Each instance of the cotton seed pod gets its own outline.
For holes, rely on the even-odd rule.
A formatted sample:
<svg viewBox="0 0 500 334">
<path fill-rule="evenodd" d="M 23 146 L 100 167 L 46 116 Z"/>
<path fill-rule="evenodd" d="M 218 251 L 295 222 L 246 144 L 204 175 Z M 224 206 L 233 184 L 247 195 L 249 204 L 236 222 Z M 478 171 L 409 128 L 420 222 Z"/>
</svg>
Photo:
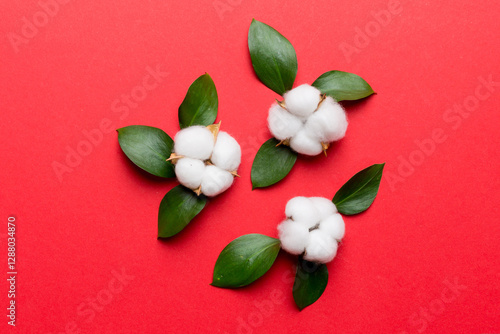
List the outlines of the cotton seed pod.
<svg viewBox="0 0 500 334">
<path fill-rule="evenodd" d="M 323 150 L 322 143 L 318 139 L 313 137 L 305 128 L 302 128 L 295 136 L 290 139 L 290 146 L 293 150 L 297 152 L 305 155 L 314 156 L 320 154 Z"/>
<path fill-rule="evenodd" d="M 218 167 L 211 165 L 206 166 L 206 167 L 202 177 L 201 186 L 201 192 L 208 197 L 212 197 L 217 195 L 227 190 L 233 183 L 234 177 L 231 173 L 225 170 Z"/>
<path fill-rule="evenodd" d="M 240 146 L 236 140 L 226 132 L 220 131 L 217 136 L 217 139 L 210 159 L 214 165 L 227 171 L 232 172 L 237 170 L 241 162 L 241 150 Z"/>
<path fill-rule="evenodd" d="M 309 198 L 298 196 L 300 197 L 295 197 L 289 200 L 286 205 L 285 212 L 286 216 L 294 220 L 303 224 L 308 228 L 313 227 L 320 222 L 319 214 L 312 202 Z"/>
<path fill-rule="evenodd" d="M 298 255 L 303 254 L 304 259 L 314 262 L 321 263 L 326 263 L 332 260 L 335 256 L 337 252 L 338 244 L 345 234 L 345 225 L 342 217 L 337 211 L 336 207 L 331 200 L 321 197 L 304 197 L 301 196 L 292 198 L 288 201 L 285 209 L 285 213 L 288 219 L 282 222 L 278 227 L 278 235 L 284 250 L 292 254 Z"/>
<path fill-rule="evenodd" d="M 175 135 L 174 142 L 174 152 L 179 156 L 180 156 L 203 160 L 209 159 L 212 154 L 214 146 L 214 135 L 210 130 L 202 126 L 191 126 L 181 130 Z"/>
<path fill-rule="evenodd" d="M 316 110 L 321 99 L 321 92 L 316 88 L 307 84 L 304 84 L 291 90 L 284 94 L 284 102 L 287 110 L 292 114 L 304 120 L 306 119 Z"/>
<path fill-rule="evenodd" d="M 341 105 L 337 103 L 332 97 L 326 97 L 326 99 L 322 102 L 317 111 L 312 114 L 307 120 L 305 125 L 308 134 L 314 135 L 320 142 L 331 142 L 339 140 L 345 136 L 348 124 L 346 114 Z"/>
<path fill-rule="evenodd" d="M 175 168 L 175 173 L 178 180 L 181 184 L 188 188 L 192 189 L 196 189 L 201 186 L 202 179 L 205 169 L 205 165 L 203 161 L 197 159 L 187 158 L 182 158 L 177 161 Z"/>
<path fill-rule="evenodd" d="M 316 88 L 310 85 L 304 84 L 293 89 L 284 94 L 284 100 L 273 104 L 269 110 L 268 119 L 269 130 L 276 139 L 280 140 L 280 144 L 287 145 L 296 152 L 305 155 L 314 156 L 326 151 L 330 145 L 331 142 L 339 140 L 344 137 L 348 126 L 347 117 L 345 112 L 341 105 L 334 99 L 323 94 Z"/>
<path fill-rule="evenodd" d="M 345 233 L 345 224 L 341 215 L 337 213 L 326 218 L 321 221 L 319 225 L 319 230 L 336 240 L 339 241 L 344 237 Z"/>
<path fill-rule="evenodd" d="M 296 135 L 297 133 L 304 125 L 301 119 L 282 108 L 278 103 L 274 103 L 269 110 L 268 123 L 269 129 L 273 136 L 279 140 L 285 140 L 292 137 Z"/>
<path fill-rule="evenodd" d="M 199 126 L 194 126 L 183 129 L 176 134 L 175 138 L 174 151 L 167 161 L 171 161 L 175 166 L 175 171 L 177 178 L 182 185 L 193 190 L 198 195 L 203 194 L 210 197 L 215 196 L 226 190 L 231 186 L 235 176 L 238 176 L 237 171 L 241 161 L 241 148 L 235 139 L 225 132 L 219 131 L 221 122 L 217 124 L 212 124 L 205 127 Z"/>
<path fill-rule="evenodd" d="M 307 244 L 309 240 L 309 229 L 304 225 L 298 222 L 296 222 L 290 219 L 287 219 L 281 223 L 278 227 L 278 232 L 281 243 L 281 247 L 286 251 L 294 255 L 298 255 L 303 253 Z"/>
<path fill-rule="evenodd" d="M 310 232 L 309 235 L 309 240 L 307 245 L 305 249 L 304 258 L 306 260 L 319 263 L 326 263 L 331 261 L 335 256 L 337 252 L 338 245 L 336 241 L 328 235 L 323 233 L 321 230 L 317 229 Z"/>
</svg>

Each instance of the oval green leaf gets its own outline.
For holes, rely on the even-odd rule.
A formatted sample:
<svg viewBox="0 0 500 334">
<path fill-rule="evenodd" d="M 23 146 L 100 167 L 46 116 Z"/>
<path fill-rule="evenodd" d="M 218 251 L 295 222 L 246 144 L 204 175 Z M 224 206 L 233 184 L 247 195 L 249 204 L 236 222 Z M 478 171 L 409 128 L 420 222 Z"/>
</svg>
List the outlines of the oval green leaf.
<svg viewBox="0 0 500 334">
<path fill-rule="evenodd" d="M 137 125 L 124 127 L 117 130 L 119 143 L 122 150 L 133 163 L 142 169 L 154 175 L 168 178 L 175 177 L 174 167 L 171 163 L 166 161 L 170 156 L 173 146 L 173 141 L 163 130 L 153 127 Z"/>
<path fill-rule="evenodd" d="M 251 173 L 252 189 L 266 187 L 276 183 L 283 179 L 291 170 L 297 159 L 297 153 L 290 149 L 288 146 L 282 145 L 277 146 L 280 142 L 274 138 L 271 138 L 262 145 L 257 153 L 252 166 Z"/>
<path fill-rule="evenodd" d="M 312 85 L 319 89 L 322 93 L 332 97 L 338 101 L 347 100 L 356 100 L 361 99 L 373 94 L 374 92 L 370 85 L 363 79 L 356 74 L 339 71 L 330 71 L 321 75 Z"/>
<path fill-rule="evenodd" d="M 179 108 L 178 113 L 179 123 L 181 128 L 188 127 L 194 125 L 199 125 L 206 126 L 214 123 L 217 116 L 218 106 L 218 97 L 215 85 L 210 76 L 206 73 L 195 80 L 190 86 L 184 99 Z"/>
<path fill-rule="evenodd" d="M 273 28 L 268 25 L 253 19 L 249 30 L 248 39 L 248 43 L 252 64 L 257 75 L 262 83 L 275 92 L 281 95 L 292 88 L 297 72 L 297 59 L 295 51 L 292 45 L 286 38 Z"/>
<path fill-rule="evenodd" d="M 301 310 L 317 301 L 324 291 L 328 282 L 328 271 L 325 264 L 320 264 L 307 261 L 301 258 L 299 258 L 293 289 L 293 297 L 296 304 L 299 308 Z"/>
<path fill-rule="evenodd" d="M 357 173 L 338 190 L 333 199 L 333 202 L 336 206 L 339 212 L 345 215 L 351 215 L 360 213 L 368 209 L 373 202 L 378 192 L 383 170 L 385 163 L 381 164 L 375 164 Z"/>
<path fill-rule="evenodd" d="M 212 285 L 225 288 L 235 288 L 245 286 L 255 281 L 267 272 L 275 261 L 280 249 L 280 240 L 260 234 L 248 234 L 240 237 L 234 240 L 227 245 L 220 254 L 216 262 L 214 269 Z"/>
<path fill-rule="evenodd" d="M 192 219 L 202 211 L 206 203 L 206 197 L 202 196 L 198 196 L 191 190 L 180 185 L 170 190 L 163 198 L 160 204 L 158 218 L 158 238 L 166 238 L 171 237 L 183 230 Z"/>
</svg>

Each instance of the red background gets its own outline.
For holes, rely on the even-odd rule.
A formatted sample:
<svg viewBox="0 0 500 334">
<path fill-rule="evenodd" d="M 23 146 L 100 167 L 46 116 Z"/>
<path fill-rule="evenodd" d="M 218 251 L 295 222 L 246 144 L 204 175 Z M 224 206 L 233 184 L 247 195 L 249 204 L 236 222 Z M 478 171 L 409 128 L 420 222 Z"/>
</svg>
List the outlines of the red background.
<svg viewBox="0 0 500 334">
<path fill-rule="evenodd" d="M 500 86 L 484 87 L 479 77 L 499 82 L 499 4 L 488 1 L 403 1 L 384 26 L 375 22 L 375 14 L 390 8 L 388 0 L 356 1 L 156 1 L 70 1 L 45 23 L 38 13 L 41 9 L 37 1 L 2 1 L 0 89 L 1 123 L 1 246 L 6 276 L 6 231 L 9 214 L 17 217 L 17 327 L 12 330 L 3 314 L 0 332 L 41 333 L 195 333 L 291 333 L 318 332 L 387 333 L 500 332 L 499 246 L 500 228 L 498 221 Z M 69 150 L 85 147 L 85 132 L 95 130 L 108 119 L 112 129 L 134 124 L 159 126 L 172 136 L 178 131 L 177 110 L 191 82 L 206 71 L 213 77 L 219 93 L 219 116 L 223 129 L 233 135 L 244 148 L 240 177 L 229 191 L 211 201 L 201 215 L 177 237 L 163 242 L 156 239 L 158 206 L 165 193 L 177 183 L 150 178 L 131 164 L 120 150 L 115 131 L 109 132 L 59 178 L 53 162 L 64 164 Z M 332 69 L 356 73 L 366 79 L 378 94 L 360 102 L 346 104 L 350 123 L 347 136 L 328 151 L 328 157 L 300 158 L 290 175 L 273 188 L 251 191 L 250 174 L 252 160 L 259 146 L 270 136 L 266 129 L 266 112 L 276 95 L 259 82 L 252 69 L 247 47 L 247 33 L 252 17 L 269 24 L 286 36 L 297 50 L 299 68 L 296 84 L 310 83 L 321 74 Z M 347 234 L 335 260 L 329 264 L 329 285 L 318 302 L 299 313 L 292 299 L 290 278 L 296 259 L 282 253 L 270 271 L 254 285 L 238 290 L 217 289 L 209 285 L 216 257 L 227 243 L 245 233 L 262 233 L 274 237 L 288 199 L 296 195 L 330 197 L 351 175 L 373 163 L 387 162 L 378 197 L 370 210 L 358 216 L 346 217 Z M 111 105 L 143 82 L 148 67 L 160 66 L 169 75 L 130 111 L 115 112 Z M 115 270 L 134 277 L 119 292 L 108 294 Z M 35 36 L 23 37 L 23 17 L 33 23 L 34 16 L 40 20 Z M 107 297 L 106 305 L 99 304 L 92 317 L 88 300 Z M 2 280 L 0 298 L 6 313 L 8 285 Z M 438 143 L 430 144 L 434 131 L 443 131 Z M 22 44 L 12 44 L 13 33 L 24 39 Z M 368 29 L 370 35 L 364 41 L 355 36 Z M 420 153 L 417 142 L 424 142 L 428 154 Z M 456 105 L 466 111 L 460 115 L 452 110 Z M 448 284 L 459 284 L 456 291 L 447 290 Z M 358 50 L 348 55 L 344 50 L 349 46 Z"/>
</svg>

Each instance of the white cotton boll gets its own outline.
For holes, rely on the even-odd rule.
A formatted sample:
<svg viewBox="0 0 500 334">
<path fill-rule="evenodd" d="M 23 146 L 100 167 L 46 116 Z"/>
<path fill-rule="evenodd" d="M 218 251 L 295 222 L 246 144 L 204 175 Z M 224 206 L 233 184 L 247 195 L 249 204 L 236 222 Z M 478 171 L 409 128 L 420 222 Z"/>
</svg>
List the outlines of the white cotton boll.
<svg viewBox="0 0 500 334">
<path fill-rule="evenodd" d="M 212 165 L 208 165 L 205 169 L 202 179 L 201 184 L 201 190 L 203 194 L 210 197 L 215 196 L 227 190 L 231 186 L 234 179 L 233 175 L 227 171 Z"/>
<path fill-rule="evenodd" d="M 187 158 L 182 158 L 177 161 L 175 168 L 175 173 L 178 180 L 181 184 L 191 189 L 196 189 L 201 185 L 202 179 L 205 169 L 205 165 L 203 161 L 197 159 Z"/>
<path fill-rule="evenodd" d="M 319 219 L 322 220 L 336 213 L 337 213 L 337 211 L 336 207 L 332 201 L 332 200 L 322 197 L 311 197 L 309 198 L 318 212 L 319 216 Z"/>
<path fill-rule="evenodd" d="M 236 171 L 240 165 L 241 159 L 241 150 L 240 146 L 236 140 L 226 132 L 220 131 L 218 134 L 211 158 L 211 162 L 218 167 L 228 171 Z"/>
<path fill-rule="evenodd" d="M 341 215 L 337 213 L 322 220 L 319 225 L 319 230 L 335 239 L 335 240 L 340 241 L 344 237 L 345 233 L 345 224 Z"/>
<path fill-rule="evenodd" d="M 174 144 L 174 152 L 178 155 L 191 158 L 205 160 L 210 158 L 214 145 L 214 138 L 212 132 L 205 127 L 201 126 L 192 126 L 181 130 L 175 135 Z"/>
<path fill-rule="evenodd" d="M 316 110 L 321 98 L 321 92 L 316 88 L 307 84 L 304 84 L 291 90 L 284 94 L 284 100 L 286 108 L 290 113 L 295 115 L 305 120 L 308 117 Z"/>
<path fill-rule="evenodd" d="M 279 238 L 281 242 L 281 247 L 286 251 L 292 254 L 297 255 L 302 254 L 309 240 L 309 232 L 308 228 L 300 223 L 296 222 L 292 220 L 288 219 L 281 223 L 278 227 L 278 232 Z"/>
<path fill-rule="evenodd" d="M 308 228 L 314 227 L 320 220 L 318 212 L 309 198 L 300 196 L 299 197 L 295 197 L 289 200 L 286 205 L 285 212 L 286 216 L 300 223 Z"/>
<path fill-rule="evenodd" d="M 284 140 L 293 137 L 303 126 L 302 120 L 288 112 L 276 103 L 274 103 L 269 110 L 268 121 L 269 130 L 276 139 L 280 140 Z"/>
<path fill-rule="evenodd" d="M 332 142 L 340 139 L 344 137 L 347 129 L 348 124 L 346 114 L 342 106 L 330 97 L 327 97 L 321 104 L 317 111 L 315 112 L 308 118 L 305 126 L 309 134 L 312 134 L 322 142 Z"/>
<path fill-rule="evenodd" d="M 326 263 L 331 261 L 335 256 L 337 252 L 338 245 L 336 241 L 328 235 L 318 229 L 310 232 L 309 235 L 309 240 L 307 245 L 305 249 L 304 259 L 309 261 L 321 263 Z"/>
<path fill-rule="evenodd" d="M 303 127 L 295 136 L 290 139 L 290 146 L 293 150 L 297 152 L 305 155 L 314 156 L 320 154 L 323 150 L 323 148 L 320 141 L 315 138 L 311 137 Z"/>
</svg>

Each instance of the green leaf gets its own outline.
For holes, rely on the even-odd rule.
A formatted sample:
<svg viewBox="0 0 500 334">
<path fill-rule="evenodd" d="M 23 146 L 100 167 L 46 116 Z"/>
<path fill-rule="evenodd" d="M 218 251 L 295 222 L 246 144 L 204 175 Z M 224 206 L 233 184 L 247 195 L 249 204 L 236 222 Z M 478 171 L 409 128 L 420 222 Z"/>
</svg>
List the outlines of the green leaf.
<svg viewBox="0 0 500 334">
<path fill-rule="evenodd" d="M 181 128 L 188 127 L 194 125 L 199 125 L 206 126 L 214 123 L 217 116 L 218 106 L 218 98 L 216 88 L 214 83 L 210 76 L 206 73 L 195 80 L 190 86 L 184 99 L 179 108 L 178 113 L 179 123 Z"/>
<path fill-rule="evenodd" d="M 249 30 L 248 39 L 248 45 L 253 67 L 257 75 L 263 84 L 275 92 L 281 95 L 292 88 L 297 72 L 297 59 L 295 51 L 292 45 L 286 38 L 273 28 L 268 25 L 253 19 Z"/>
<path fill-rule="evenodd" d="M 117 130 L 119 143 L 122 150 L 132 162 L 142 169 L 154 175 L 168 178 L 175 177 L 174 167 L 171 163 L 166 161 L 170 156 L 173 146 L 173 141 L 163 130 L 153 127 L 137 125 L 124 127 Z"/>
<path fill-rule="evenodd" d="M 220 254 L 216 262 L 214 269 L 212 285 L 225 288 L 235 288 L 245 286 L 255 281 L 267 272 L 275 261 L 280 249 L 280 240 L 259 234 L 246 234 L 234 240 L 227 245 Z"/>
<path fill-rule="evenodd" d="M 283 179 L 290 171 L 295 163 L 297 158 L 297 153 L 292 150 L 287 146 L 283 145 L 276 146 L 280 142 L 274 138 L 271 138 L 262 145 L 257 153 L 252 165 L 251 176 L 252 185 L 253 189 L 261 187 L 266 187 L 276 183 Z"/>
<path fill-rule="evenodd" d="M 188 223 L 198 214 L 199 214 L 206 204 L 206 197 L 202 196 L 198 196 L 191 190 L 180 185 L 173 188 L 165 195 L 160 204 L 158 218 L 158 238 L 168 238 L 178 233 L 187 226 Z"/>
<path fill-rule="evenodd" d="M 328 282 L 328 271 L 326 265 L 310 262 L 305 260 L 300 257 L 298 263 L 293 289 L 293 297 L 297 306 L 301 310 L 315 302 L 323 294 Z"/>
<path fill-rule="evenodd" d="M 364 98 L 374 93 L 374 92 L 370 85 L 363 79 L 356 74 L 339 71 L 330 71 L 321 75 L 312 85 L 319 89 L 322 93 L 332 97 L 338 101 L 347 100 L 356 100 Z"/>
<path fill-rule="evenodd" d="M 338 190 L 333 199 L 333 202 L 336 206 L 339 212 L 345 215 L 350 215 L 357 214 L 366 210 L 373 203 L 378 191 L 385 163 L 381 164 L 375 164 L 357 173 Z"/>
</svg>

